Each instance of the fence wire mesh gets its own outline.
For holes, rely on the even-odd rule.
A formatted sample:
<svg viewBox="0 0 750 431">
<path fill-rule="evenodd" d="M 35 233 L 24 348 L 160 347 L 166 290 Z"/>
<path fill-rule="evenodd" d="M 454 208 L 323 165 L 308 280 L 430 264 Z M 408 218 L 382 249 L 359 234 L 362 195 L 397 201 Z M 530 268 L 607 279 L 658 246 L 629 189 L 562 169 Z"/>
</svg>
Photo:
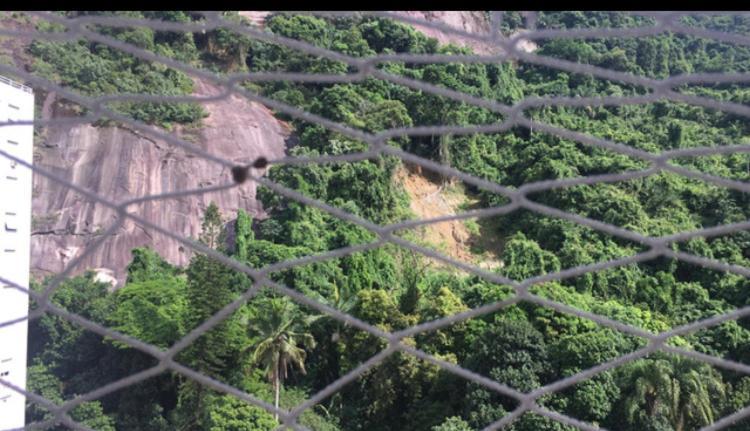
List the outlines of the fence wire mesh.
<svg viewBox="0 0 750 431">
<path fill-rule="evenodd" d="M 689 12 L 644 12 L 637 15 L 651 18 L 654 24 L 635 28 L 578 28 L 558 30 L 535 28 L 537 13 L 525 13 L 528 31 L 507 37 L 498 30 L 504 14 L 492 11 L 490 20 L 492 31 L 483 36 L 446 25 L 389 12 L 298 12 L 330 17 L 376 16 L 433 29 L 497 47 L 497 53 L 485 55 L 441 55 L 385 54 L 362 58 L 350 56 L 225 19 L 217 12 L 200 12 L 206 19 L 191 24 L 107 16 L 82 16 L 71 18 L 48 12 L 24 12 L 28 16 L 62 25 L 65 31 L 47 32 L 0 28 L 0 36 L 30 40 L 68 41 L 85 40 L 102 44 L 150 62 L 156 62 L 217 85 L 224 92 L 210 97 L 122 94 L 92 98 L 18 68 L 0 64 L 0 73 L 18 77 L 31 87 L 54 93 L 87 109 L 86 114 L 75 118 L 6 122 L 0 126 L 31 125 L 42 127 L 64 124 L 90 124 L 105 117 L 231 170 L 232 174 L 223 184 L 191 190 L 178 190 L 116 202 L 99 195 L 56 174 L 1 151 L 3 157 L 116 212 L 117 220 L 67 265 L 40 294 L 1 276 L 1 281 L 30 296 L 38 306 L 27 317 L 31 321 L 49 312 L 102 336 L 112 338 L 159 360 L 157 365 L 59 404 L 0 379 L 0 383 L 54 414 L 49 421 L 27 424 L 23 429 L 45 429 L 58 424 L 77 430 L 91 429 L 73 420 L 68 412 L 87 401 L 95 400 L 169 370 L 201 384 L 279 415 L 282 429 L 307 430 L 298 421 L 300 415 L 397 351 L 412 355 L 520 403 L 516 409 L 484 429 L 501 429 L 528 411 L 583 430 L 603 429 L 538 404 L 536 400 L 606 371 L 660 350 L 749 375 L 749 365 L 666 344 L 669 339 L 750 315 L 750 306 L 654 334 L 643 329 L 530 293 L 531 286 L 661 257 L 670 258 L 721 271 L 750 277 L 750 269 L 675 250 L 670 246 L 697 237 L 714 237 L 750 228 L 750 220 L 659 237 L 653 237 L 531 201 L 528 194 L 582 185 L 623 181 L 668 172 L 743 192 L 750 192 L 749 184 L 688 169 L 670 162 L 675 158 L 750 152 L 750 145 L 684 148 L 653 153 L 532 119 L 524 113 L 531 108 L 547 106 L 619 106 L 672 100 L 750 118 L 750 108 L 742 104 L 681 93 L 675 87 L 691 84 L 750 83 L 747 73 L 698 73 L 655 79 L 540 55 L 521 49 L 523 41 L 563 38 L 625 38 L 652 36 L 668 32 L 750 46 L 750 37 L 680 24 L 680 17 L 702 14 Z M 288 156 L 255 162 L 255 166 L 343 163 L 390 155 L 507 198 L 511 202 L 502 206 L 382 226 L 254 174 L 249 165 L 240 166 L 165 131 L 133 119 L 106 106 L 113 102 L 182 102 L 205 103 L 226 99 L 236 94 L 294 118 L 316 124 L 368 144 L 366 151 L 334 156 L 300 157 Z M 252 287 L 166 351 L 70 312 L 50 302 L 50 298 L 66 277 L 128 219 L 247 274 L 254 282 Z M 277 409 L 274 405 L 176 362 L 175 356 L 257 294 L 265 286 L 351 326 L 388 341 L 386 348 L 291 410 Z M 409 249 L 493 282 L 513 287 L 515 293 L 511 298 L 394 332 L 387 332 L 268 278 L 277 271 L 379 247 L 388 243 Z M 525 301 L 584 319 L 648 341 L 645 347 L 525 393 L 403 343 L 405 337 L 436 330 Z M 237 188 L 249 181 L 262 185 L 280 195 L 365 228 L 378 236 L 376 241 L 285 261 L 262 268 L 252 268 L 197 242 L 166 229 L 127 209 L 141 203 Z M 448 221 L 508 214 L 520 209 L 565 220 L 648 247 L 646 251 L 627 257 L 562 270 L 518 281 L 467 263 L 394 235 L 397 230 Z M 506 187 L 385 144 L 387 139 L 398 137 L 454 135 L 503 132 L 515 127 L 528 128 L 642 160 L 649 166 L 641 170 L 530 183 L 517 188 Z M 369 77 L 487 109 L 502 116 L 503 122 L 478 126 L 416 126 L 368 133 L 241 88 L 240 82 L 286 81 L 310 83 L 358 83 Z M 221 76 L 121 41 L 96 31 L 96 25 L 118 28 L 142 27 L 156 31 L 199 32 L 222 28 L 244 36 L 346 64 L 354 71 L 343 75 L 304 73 L 241 73 Z M 375 66 L 396 61 L 412 63 L 492 63 L 515 61 L 637 86 L 646 90 L 644 95 L 616 97 L 558 97 L 526 98 L 511 106 L 384 71 Z M 750 405 L 702 429 L 720 430 L 750 415 Z M 25 319 L 1 322 L 0 327 L 7 327 Z"/>
</svg>

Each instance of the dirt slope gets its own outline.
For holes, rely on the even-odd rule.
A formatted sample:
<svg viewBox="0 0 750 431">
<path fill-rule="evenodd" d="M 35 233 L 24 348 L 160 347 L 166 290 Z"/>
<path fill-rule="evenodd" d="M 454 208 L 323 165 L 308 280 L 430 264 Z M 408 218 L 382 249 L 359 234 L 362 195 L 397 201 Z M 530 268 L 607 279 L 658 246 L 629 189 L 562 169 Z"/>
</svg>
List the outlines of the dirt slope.
<svg viewBox="0 0 750 431">
<path fill-rule="evenodd" d="M 502 267 L 502 263 L 498 257 L 502 249 L 502 241 L 498 236 L 492 222 L 485 220 L 467 219 L 469 220 L 456 220 L 430 224 L 419 228 L 419 239 L 429 247 L 459 261 L 480 266 L 487 269 Z M 418 168 L 410 167 L 406 169 L 401 169 L 396 172 L 394 180 L 403 186 L 410 199 L 410 207 L 415 216 L 420 219 L 426 219 L 449 215 L 454 215 L 467 211 L 461 207 L 477 203 L 466 195 L 460 185 L 453 184 L 444 187 L 428 178 Z M 445 264 L 436 261 L 440 266 Z"/>
<path fill-rule="evenodd" d="M 410 198 L 410 208 L 419 219 L 425 219 L 449 215 L 454 215 L 458 213 L 457 208 L 463 202 L 459 195 L 448 195 L 440 186 L 421 175 L 412 171 L 402 169 L 396 173 L 396 181 L 403 186 Z M 461 261 L 467 262 L 472 260 L 472 256 L 468 249 L 468 242 L 471 235 L 463 221 L 448 221 L 427 225 L 420 230 L 423 234 L 422 239 L 447 255 Z"/>
</svg>

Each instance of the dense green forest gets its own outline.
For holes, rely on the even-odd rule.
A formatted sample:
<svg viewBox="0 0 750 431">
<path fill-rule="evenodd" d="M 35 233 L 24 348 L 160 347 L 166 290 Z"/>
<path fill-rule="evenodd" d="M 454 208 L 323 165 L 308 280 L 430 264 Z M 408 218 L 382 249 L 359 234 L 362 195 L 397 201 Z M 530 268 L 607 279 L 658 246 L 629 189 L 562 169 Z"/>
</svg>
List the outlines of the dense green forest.
<svg viewBox="0 0 750 431">
<path fill-rule="evenodd" d="M 290 300 L 267 286 L 237 311 L 175 356 L 177 362 L 281 407 L 291 409 L 388 346 L 386 341 Z M 404 343 L 525 393 L 638 349 L 647 341 L 553 309 L 522 302 L 498 311 L 404 339 Z M 408 249 L 389 246 L 295 267 L 272 274 L 271 279 L 384 330 L 396 331 L 510 297 L 514 290 L 447 266 L 427 265 L 427 259 Z M 613 430 L 683 431 L 697 429 L 750 404 L 750 377 L 661 352 L 608 370 L 538 400 L 540 406 Z M 515 410 L 517 402 L 411 355 L 395 353 L 301 415 L 300 423 L 313 430 L 409 430 L 454 431 L 481 429 Z M 173 267 L 148 248 L 134 249 L 126 285 L 112 294 L 90 274 L 64 281 L 52 300 L 64 308 L 165 350 L 252 286 L 251 278 L 205 255 L 196 254 L 186 268 Z M 746 278 L 670 259 L 661 258 L 536 285 L 532 293 L 656 333 L 750 304 Z M 557 189 L 531 195 L 530 200 L 646 235 L 659 236 L 746 220 L 750 215 L 750 202 L 745 193 L 662 171 L 646 178 Z M 504 133 L 393 138 L 388 144 L 514 189 L 529 182 L 638 170 L 647 166 L 643 160 L 518 126 Z M 280 424 L 272 413 L 167 371 L 128 388 L 82 404 L 70 413 L 73 419 L 98 430 L 272 430 Z M 244 84 L 247 89 L 369 133 L 404 126 L 491 124 L 503 120 L 496 112 L 370 77 L 358 83 L 316 84 L 285 81 Z M 376 240 L 373 232 L 260 187 L 258 196 L 271 217 L 258 222 L 244 212 L 222 215 L 213 204 L 206 210 L 200 242 L 254 268 Z M 747 143 L 750 126 L 744 118 L 697 106 L 664 101 L 641 105 L 533 108 L 525 112 L 530 118 L 654 153 L 670 149 Z M 121 343 L 97 335 L 47 313 L 30 324 L 29 389 L 57 403 L 156 365 L 156 359 Z M 500 274 L 515 280 L 628 256 L 645 250 L 644 246 L 564 220 L 521 210 L 477 222 L 483 234 L 503 238 Z M 695 37 L 665 34 L 638 38 L 539 40 L 538 54 L 656 78 L 699 72 L 744 72 L 750 69 L 750 48 Z M 389 73 L 509 104 L 534 96 L 625 96 L 645 93 L 641 87 L 519 62 L 424 64 L 390 62 L 377 67 Z M 29 47 L 34 71 L 87 94 L 134 93 L 185 95 L 193 90 L 187 75 L 95 43 L 34 41 Z M 390 155 L 357 162 L 273 166 L 268 175 L 273 181 L 380 225 L 411 219 L 408 194 L 393 178 L 404 162 Z M 103 27 L 99 30 L 123 41 L 218 73 L 273 71 L 346 74 L 348 65 L 218 30 L 193 34 Z M 376 18 L 331 18 L 278 14 L 266 19 L 269 31 L 359 58 L 384 53 L 470 53 L 469 49 L 442 45 L 404 25 Z M 730 321 L 671 340 L 671 344 L 750 364 L 750 321 Z M 300 143 L 289 152 L 296 156 L 336 155 L 365 150 L 366 144 L 315 124 L 278 114 L 291 121 Z M 694 238 L 675 248 L 731 264 L 750 266 L 750 236 L 744 231 L 708 239 Z M 631 27 L 646 24 L 648 20 L 618 13 L 555 12 L 539 14 L 538 28 Z M 122 103 L 115 108 L 142 121 L 164 125 L 199 122 L 204 111 L 191 104 Z M 742 153 L 677 159 L 676 165 L 745 182 L 750 176 L 750 157 Z M 679 91 L 745 104 L 750 94 L 743 84 L 687 85 Z M 686 17 L 688 25 L 750 34 L 750 16 Z M 507 427 L 519 431 L 573 429 L 539 415 L 526 412 Z M 505 197 L 466 184 L 474 209 L 508 204 Z M 185 22 L 201 19 L 188 13 L 143 12 L 129 16 Z M 525 25 L 519 13 L 507 13 L 502 27 L 506 35 Z M 29 404 L 28 421 L 50 418 L 43 408 Z M 402 237 L 419 242 L 416 232 L 399 232 Z M 40 30 L 59 31 L 53 25 L 38 23 Z M 749 430 L 750 424 L 741 422 L 729 429 Z M 441 178 L 447 184 L 461 183 L 457 179 Z"/>
</svg>

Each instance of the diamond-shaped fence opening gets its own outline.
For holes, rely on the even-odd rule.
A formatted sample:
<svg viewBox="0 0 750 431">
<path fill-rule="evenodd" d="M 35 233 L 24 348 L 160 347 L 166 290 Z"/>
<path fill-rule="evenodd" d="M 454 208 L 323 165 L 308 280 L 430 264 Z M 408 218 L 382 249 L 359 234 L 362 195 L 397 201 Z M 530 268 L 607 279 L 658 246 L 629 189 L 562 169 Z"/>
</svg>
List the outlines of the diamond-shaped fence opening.
<svg viewBox="0 0 750 431">
<path fill-rule="evenodd" d="M 85 13 L 9 12 L 0 17 L 0 71 L 2 84 L 37 94 L 36 113 L 30 122 L 1 111 L 3 128 L 34 126 L 33 155 L 20 157 L 13 137 L 0 144 L 9 182 L 34 172 L 32 235 L 49 235 L 34 245 L 54 248 L 60 234 L 81 237 L 57 251 L 59 259 L 43 282 L 19 283 L 14 269 L 0 275 L 3 297 L 32 302 L 28 315 L 0 315 L 0 332 L 28 325 L 38 338 L 29 340 L 28 376 L 37 391 L 20 386 L 0 368 L 0 401 L 25 395 L 28 421 L 19 429 L 116 429 L 104 412 L 120 405 L 117 422 L 130 430 L 146 414 L 149 429 L 169 429 L 165 406 L 183 417 L 187 429 L 314 429 L 379 429 L 387 419 L 402 429 L 623 429 L 633 422 L 656 429 L 741 429 L 750 411 L 747 209 L 749 78 L 744 58 L 716 57 L 730 45 L 742 57 L 750 41 L 746 14 L 649 12 L 628 14 L 593 13 L 604 26 L 592 27 L 584 12 L 471 14 L 480 31 L 452 27 L 428 14 L 383 12 L 218 13 L 214 12 Z M 98 266 L 117 248 L 133 250 L 131 266 L 69 279 L 83 269 Z M 153 161 L 176 182 L 121 167 L 119 160 Z M 441 47 L 432 39 L 411 37 L 409 27 L 471 48 Z M 705 55 L 690 62 L 669 51 L 669 42 Z M 175 250 L 166 262 L 142 245 Z M 107 357 L 89 357 L 92 342 L 106 345 Z M 676 303 L 680 317 L 670 323 L 663 312 Z M 92 173 L 85 178 L 74 175 L 70 160 Z M 160 402 L 145 414 L 133 400 Z M 212 204 L 239 214 L 228 223 Z M 491 76 L 485 83 L 471 81 L 475 70 Z M 75 283 L 94 283 L 97 292 L 83 292 Z M 279 386 L 287 378 L 310 391 Z M 290 219 L 304 220 L 292 230 L 281 225 Z M 550 72 L 550 80 L 533 79 L 540 70 Z M 254 346 L 242 345 L 243 337 L 258 337 Z M 630 304 L 616 304 L 619 289 Z M 447 287 L 463 286 L 463 299 Z M 111 281 L 128 282 L 114 293 Z M 206 214 L 200 228 L 189 221 Z M 629 65 L 629 56 L 650 67 Z M 287 318 L 281 330 L 269 324 Z M 19 230 L 6 221 L 6 233 Z"/>
</svg>

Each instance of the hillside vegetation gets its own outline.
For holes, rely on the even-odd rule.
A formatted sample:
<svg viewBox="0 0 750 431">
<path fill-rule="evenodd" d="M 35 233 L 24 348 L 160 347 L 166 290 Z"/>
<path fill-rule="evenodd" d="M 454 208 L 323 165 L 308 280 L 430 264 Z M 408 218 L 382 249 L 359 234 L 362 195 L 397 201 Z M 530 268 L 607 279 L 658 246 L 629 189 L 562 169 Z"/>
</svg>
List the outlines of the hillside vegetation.
<svg viewBox="0 0 750 431">
<path fill-rule="evenodd" d="M 386 341 L 286 298 L 267 286 L 233 314 L 176 355 L 176 362 L 283 408 L 291 409 L 387 347 Z M 499 311 L 405 338 L 402 342 L 525 393 L 643 347 L 647 341 L 577 317 L 521 301 Z M 273 272 L 270 279 L 387 331 L 396 331 L 510 297 L 514 289 L 466 273 L 430 264 L 414 251 L 392 245 Z M 537 401 L 546 408 L 613 430 L 695 430 L 750 404 L 750 378 L 678 356 L 654 354 L 597 374 Z M 409 430 L 454 431 L 481 429 L 516 409 L 515 401 L 406 353 L 395 353 L 301 415 L 300 423 L 313 430 Z M 253 285 L 248 276 L 198 253 L 186 268 L 174 268 L 149 249 L 134 249 L 126 286 L 111 294 L 89 274 L 65 281 L 53 298 L 61 307 L 166 350 Z M 750 304 L 746 278 L 670 259 L 660 258 L 532 286 L 532 293 L 655 333 Z M 738 191 L 665 172 L 644 178 L 556 189 L 531 195 L 532 201 L 650 236 L 661 236 L 746 220 L 750 215 L 750 200 Z M 648 166 L 643 160 L 518 126 L 504 133 L 393 138 L 386 143 L 513 189 L 531 182 L 639 170 Z M 272 414 L 173 372 L 166 372 L 135 385 L 83 404 L 70 413 L 75 420 L 100 430 L 272 430 L 280 424 Z M 244 84 L 248 89 L 368 133 L 405 126 L 490 124 L 503 119 L 489 110 L 372 78 L 355 84 L 303 84 L 286 81 Z M 206 212 L 200 241 L 254 268 L 378 240 L 373 232 L 261 187 L 258 194 L 271 218 L 254 222 L 245 212 L 222 216 L 214 205 Z M 746 143 L 750 125 L 744 118 L 696 106 L 664 101 L 642 105 L 534 108 L 527 111 L 530 118 L 654 153 L 672 149 Z M 57 403 L 156 365 L 157 360 L 121 343 L 98 336 L 60 318 L 48 314 L 30 324 L 29 389 Z M 492 270 L 514 280 L 634 255 L 646 247 L 564 220 L 521 210 L 484 222 L 482 233 L 502 239 L 501 263 Z M 746 72 L 750 67 L 748 47 L 669 34 L 642 38 L 540 40 L 536 53 L 656 78 L 699 72 Z M 388 72 L 508 105 L 535 96 L 621 96 L 643 94 L 643 88 L 523 63 L 479 64 L 414 64 L 393 62 L 377 66 Z M 412 218 L 408 195 L 396 179 L 402 161 L 390 155 L 360 162 L 272 166 L 268 175 L 273 181 L 382 226 Z M 35 42 L 30 48 L 37 71 L 86 93 L 141 92 L 156 94 L 190 94 L 187 76 L 90 42 Z M 349 69 L 345 64 L 217 31 L 205 35 L 117 30 L 114 37 L 215 71 L 280 71 L 343 74 Z M 266 30 L 357 57 L 385 53 L 469 53 L 468 49 L 441 45 L 404 25 L 381 18 L 331 19 L 280 14 L 267 17 Z M 670 340 L 670 344 L 750 364 L 750 324 L 739 319 Z M 289 152 L 295 156 L 339 155 L 366 150 L 367 144 L 315 124 L 278 114 L 292 123 L 300 143 Z M 750 236 L 743 231 L 709 239 L 695 238 L 675 246 L 680 250 L 728 263 L 750 267 Z M 628 27 L 644 24 L 646 20 L 617 13 L 554 12 L 539 15 L 539 28 Z M 676 159 L 682 167 L 747 182 L 750 162 L 745 153 Z M 121 105 L 122 112 L 155 124 L 198 121 L 201 111 L 195 105 Z M 681 91 L 746 104 L 750 93 L 743 84 L 688 86 Z M 687 18 L 691 25 L 748 34 L 750 17 Z M 510 424 L 513 431 L 566 430 L 573 428 L 528 412 Z M 465 188 L 477 207 L 500 206 L 510 200 L 468 184 Z M 180 21 L 199 19 L 188 14 L 143 13 L 146 17 Z M 509 34 L 524 24 L 518 14 L 508 13 L 502 30 Z M 50 418 L 41 407 L 29 406 L 28 421 Z M 419 242 L 419 234 L 399 231 L 399 236 Z M 748 430 L 750 425 L 742 422 L 729 429 Z"/>
</svg>

